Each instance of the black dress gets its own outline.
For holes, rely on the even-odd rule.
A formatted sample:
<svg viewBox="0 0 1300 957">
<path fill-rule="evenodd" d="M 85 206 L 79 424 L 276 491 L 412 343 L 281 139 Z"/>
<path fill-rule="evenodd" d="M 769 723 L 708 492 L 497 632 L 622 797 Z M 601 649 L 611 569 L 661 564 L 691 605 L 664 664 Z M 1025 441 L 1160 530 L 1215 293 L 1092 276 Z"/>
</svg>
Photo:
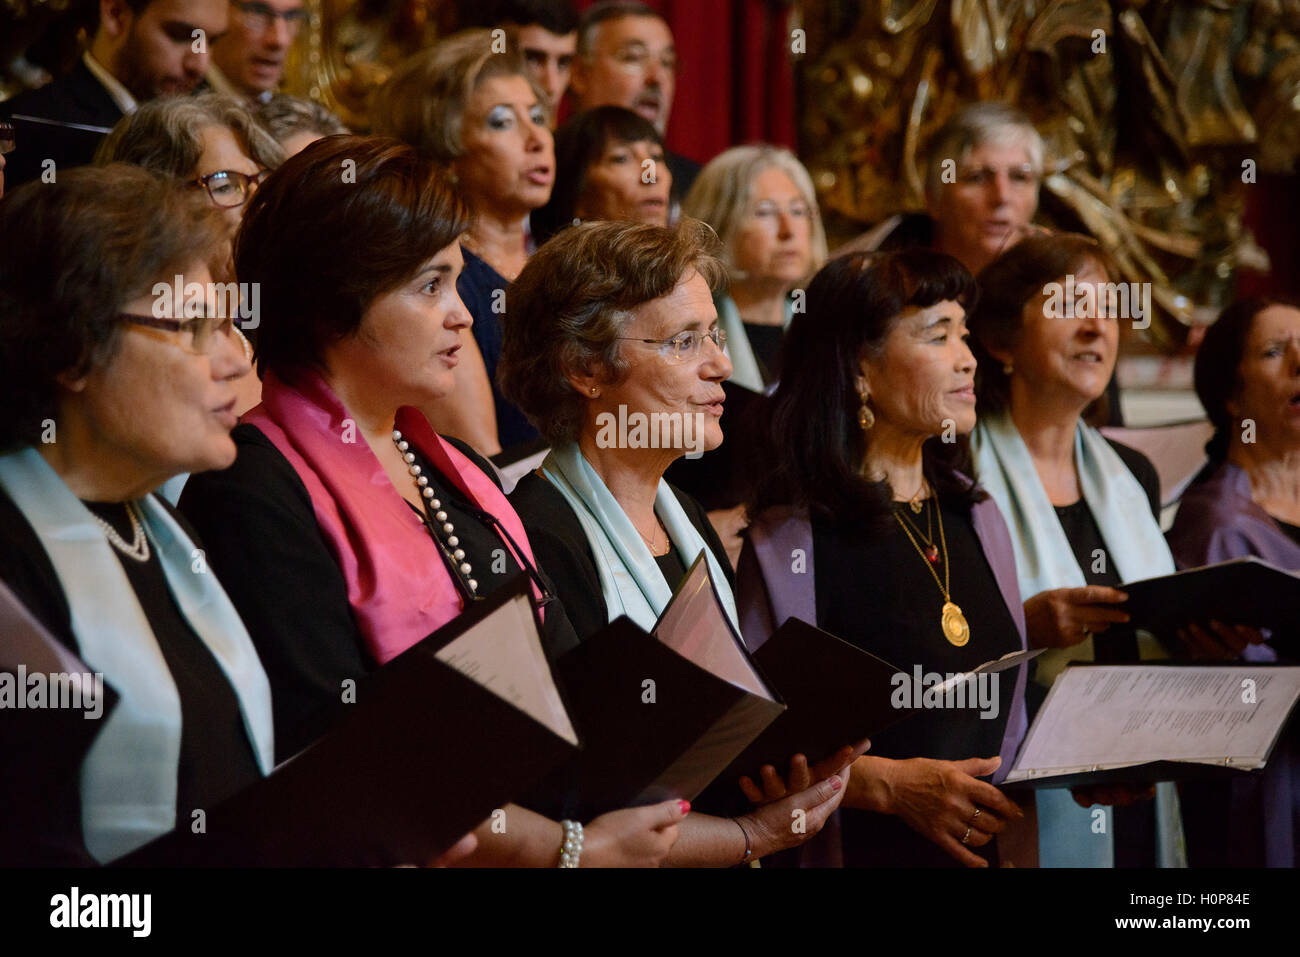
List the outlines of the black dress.
<svg viewBox="0 0 1300 957">
<path fill-rule="evenodd" d="M 184 618 L 167 585 L 160 560 L 154 551 L 147 562 L 136 562 L 114 549 L 154 634 L 178 692 L 182 714 L 177 790 L 177 823 L 185 823 L 194 809 L 210 809 L 261 777 L 236 694 L 215 657 Z M 13 782 L 23 775 L 23 793 L 40 800 L 24 800 L 8 788 L 0 789 L 0 861 L 16 865 L 88 865 L 96 863 L 85 850 L 81 827 L 80 767 L 41 766 L 41 781 L 31 780 L 32 765 L 19 770 L 5 767 L 6 759 L 32 750 L 32 740 L 8 741 L 8 734 L 40 734 L 40 725 L 7 721 L 0 721 L 0 779 Z M 0 577 L 43 627 L 72 653 L 80 655 L 65 591 L 36 533 L 10 498 L 0 489 Z M 86 503 L 90 510 L 108 522 L 128 541 L 134 536 L 124 505 Z M 7 799 L 21 800 L 22 808 L 4 806 Z M 199 542 L 182 518 L 186 533 Z"/>
<path fill-rule="evenodd" d="M 358 687 L 378 665 L 367 654 L 348 599 L 346 581 L 318 523 L 308 491 L 291 464 L 256 426 L 240 425 L 232 433 L 239 450 L 235 463 L 226 470 L 192 476 L 186 485 L 179 507 L 205 538 L 208 566 L 216 573 L 246 624 L 271 682 L 278 759 L 288 758 L 324 733 L 343 704 L 343 682 L 350 679 Z M 489 527 L 472 514 L 462 493 L 426 461 L 422 464 L 460 537 L 484 596 L 521 571 L 511 552 Z M 547 607 L 542 635 L 549 654 L 557 655 L 577 642 L 563 610 L 554 603 Z M 490 476 L 495 474 L 477 454 L 457 440 L 447 440 Z"/>
<path fill-rule="evenodd" d="M 897 523 L 877 534 L 813 518 L 817 626 L 887 661 L 906 674 L 957 674 L 1021 648 L 1019 633 L 975 532 L 967 503 L 944 501 L 941 511 L 948 555 L 950 599 L 960 607 L 971 629 L 968 643 L 958 649 L 945 638 L 940 625 L 943 596 L 924 559 Z M 924 758 L 952 760 L 998 756 L 1014 700 L 1015 670 L 1001 674 L 985 707 L 923 710 L 872 738 L 871 755 L 893 759 Z M 845 866 L 960 866 L 958 862 L 895 816 L 843 808 L 842 833 Z M 996 840 L 973 851 L 995 861 Z M 927 514 L 915 516 L 905 511 L 925 531 Z M 931 538 L 939 543 L 938 525 L 935 521 Z M 934 568 L 943 579 L 942 556 Z M 933 520 L 933 502 L 925 510 Z"/>
<path fill-rule="evenodd" d="M 509 499 L 524 524 L 539 565 L 552 581 L 580 641 L 600 630 L 609 622 L 595 559 L 582 527 L 567 501 L 549 481 L 534 471 L 521 478 Z M 703 508 L 689 496 L 670 485 L 687 516 L 712 551 L 727 578 L 728 584 L 734 587 L 734 574 L 728 557 Z M 657 562 L 671 589 L 675 588 L 696 556 L 681 556 L 675 548 Z"/>
</svg>

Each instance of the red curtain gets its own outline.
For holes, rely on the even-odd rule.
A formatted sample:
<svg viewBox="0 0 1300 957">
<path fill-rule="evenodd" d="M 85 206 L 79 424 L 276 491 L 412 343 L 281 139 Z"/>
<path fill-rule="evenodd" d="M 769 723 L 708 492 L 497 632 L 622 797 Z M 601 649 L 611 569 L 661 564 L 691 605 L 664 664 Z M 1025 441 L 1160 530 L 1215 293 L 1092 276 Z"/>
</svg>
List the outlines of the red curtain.
<svg viewBox="0 0 1300 957">
<path fill-rule="evenodd" d="M 795 99 L 788 3 L 777 0 L 648 0 L 649 4 L 661 12 L 673 32 L 678 55 L 677 84 L 667 136 L 667 148 L 704 163 L 733 144 L 762 141 L 794 148 L 796 136 L 794 116 Z M 596 0 L 576 0 L 580 11 L 590 7 Z"/>
</svg>

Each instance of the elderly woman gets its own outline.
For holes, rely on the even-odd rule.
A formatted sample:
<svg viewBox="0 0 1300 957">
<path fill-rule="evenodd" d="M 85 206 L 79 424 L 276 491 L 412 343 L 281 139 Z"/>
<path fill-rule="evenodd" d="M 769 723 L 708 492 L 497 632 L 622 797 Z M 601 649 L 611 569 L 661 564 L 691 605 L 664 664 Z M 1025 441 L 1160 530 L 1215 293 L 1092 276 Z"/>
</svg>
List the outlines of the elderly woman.
<svg viewBox="0 0 1300 957">
<path fill-rule="evenodd" d="M 746 641 L 756 647 L 787 617 L 799 617 L 897 665 L 904 672 L 956 674 L 1025 647 L 1023 613 L 1007 529 L 997 508 L 970 480 L 964 436 L 975 426 L 974 359 L 966 344 L 965 315 L 977 292 L 971 275 L 953 258 L 924 249 L 882 254 L 857 253 L 831 260 L 809 284 L 807 313 L 795 317 L 788 334 L 781 382 L 772 398 L 762 473 L 755 473 L 750 508 L 753 521 L 740 562 L 740 601 Z M 996 710 L 922 713 L 872 738 L 872 754 L 854 761 L 838 845 L 821 850 L 849 866 L 988 866 L 999 862 L 995 837 L 1022 815 L 986 776 L 1005 776 L 1025 731 L 1023 667 L 995 682 Z"/>
<path fill-rule="evenodd" d="M 1168 539 L 1176 563 L 1183 568 L 1253 556 L 1289 570 L 1300 570 L 1300 310 L 1290 304 L 1253 298 L 1228 306 L 1207 332 L 1195 359 L 1195 390 L 1217 431 L 1207 448 L 1211 460 L 1204 473 L 1184 494 Z M 1300 743 L 1292 721 L 1263 776 L 1222 785 L 1198 784 L 1181 788 L 1190 863 L 1194 866 L 1294 866 L 1300 854 Z M 1297 657 L 1296 633 L 1274 635 L 1269 646 L 1249 647 L 1228 633 L 1220 635 L 1217 650 L 1209 643 L 1215 636 L 1201 632 L 1199 645 L 1210 655 L 1261 660 Z"/>
<path fill-rule="evenodd" d="M 191 479 L 180 507 L 205 536 L 208 563 L 228 588 L 262 656 L 273 688 L 281 758 L 319 736 L 346 688 L 433 632 L 522 570 L 529 575 L 544 619 L 543 639 L 556 654 L 574 642 L 572 629 L 535 564 L 528 537 L 483 460 L 464 444 L 437 436 L 417 409 L 451 390 L 468 316 L 454 285 L 462 264 L 459 242 L 470 213 L 430 159 L 394 140 L 341 136 L 317 142 L 286 162 L 255 196 L 235 244 L 238 275 L 261 285 L 264 313 L 256 355 L 264 399 L 233 432 L 239 451 L 232 468 Z M 675 836 L 674 821 L 683 815 L 675 803 L 607 814 L 588 825 L 583 861 L 591 865 L 657 865 Z M 545 866 L 558 860 L 562 825 L 521 808 L 511 808 L 506 835 L 482 827 L 474 863 Z M 355 164 L 355 182 L 338 175 L 347 160 Z"/>
<path fill-rule="evenodd" d="M 549 199 L 555 174 L 553 139 L 548 123 L 545 94 L 532 78 L 516 44 L 498 52 L 488 29 L 455 34 L 404 62 L 377 93 L 371 113 L 374 133 L 396 137 L 430 154 L 451 171 L 453 181 L 473 212 L 473 223 L 463 240 L 465 265 L 457 288 L 473 319 L 472 336 L 465 335 L 454 390 L 424 411 L 440 430 L 458 436 L 486 456 L 538 438 L 521 411 L 506 400 L 496 384 L 496 368 L 502 347 L 502 322 L 508 307 L 504 289 L 523 267 L 530 253 L 527 217 Z"/>
<path fill-rule="evenodd" d="M 531 215 L 533 234 L 539 244 L 574 222 L 586 220 L 617 220 L 645 222 L 666 227 L 669 223 L 672 177 L 665 161 L 662 139 L 652 123 L 635 112 L 616 106 L 602 106 L 575 115 L 555 132 L 557 176 L 549 201 Z"/>
<path fill-rule="evenodd" d="M 720 444 L 721 384 L 731 372 L 710 291 L 721 279 L 721 264 L 712 256 L 709 229 L 690 219 L 674 230 L 638 223 L 585 223 L 565 230 L 541 248 L 511 288 L 513 302 L 501 365 L 502 388 L 526 411 L 552 446 L 541 469 L 522 478 L 511 498 L 582 640 L 624 614 L 647 630 L 652 628 L 690 565 L 703 553 L 729 615 L 736 620 L 729 562 L 701 507 L 662 479 L 666 466 L 692 446 L 702 451 Z M 819 765 L 821 782 L 731 820 L 694 813 L 686 819 L 669 863 L 704 866 L 734 864 L 792 846 L 812 836 L 840 800 L 850 748 Z M 807 834 L 793 834 L 788 824 L 794 807 L 807 810 Z M 665 426 L 656 437 L 647 435 L 645 424 Z M 627 436 L 610 427 L 616 421 L 629 423 Z"/>
<path fill-rule="evenodd" d="M 981 416 L 972 441 L 979 481 L 999 503 L 1011 526 L 1031 646 L 1051 649 L 1035 662 L 1038 689 L 1031 695 L 1031 711 L 1068 660 L 1137 661 L 1139 638 L 1116 606 L 1127 598 L 1118 587 L 1124 582 L 1172 573 L 1174 564 L 1158 524 L 1160 492 L 1154 467 L 1141 453 L 1108 440 L 1084 421 L 1103 398 L 1118 356 L 1118 318 L 1110 308 L 1109 285 L 1114 274 L 1107 257 L 1091 238 L 1059 234 L 1025 239 L 980 273 L 981 303 L 970 321 L 979 358 Z M 1172 788 L 1163 787 L 1157 807 L 1160 829 L 1158 844 L 1148 806 L 1117 815 L 1121 819 L 1098 834 L 1087 823 L 1092 819 L 1063 789 L 1037 792 L 1042 866 L 1110 866 L 1113 863 L 1174 864 L 1177 817 Z M 1079 805 L 1127 803 L 1136 795 L 1127 791 L 1076 795 Z"/>
<path fill-rule="evenodd" d="M 720 236 L 728 279 L 727 292 L 716 297 L 720 327 L 725 331 L 733 374 L 726 386 L 727 403 L 722 424 L 729 440 L 721 449 L 701 458 L 679 460 L 669 474 L 672 481 L 696 496 L 710 511 L 710 517 L 734 561 L 740 552 L 744 513 L 741 502 L 750 454 L 764 425 L 755 395 L 772 386 L 778 376 L 781 345 L 796 306 L 790 293 L 824 264 L 828 248 L 811 180 L 804 166 L 789 151 L 763 144 L 731 148 L 707 163 L 682 205 L 685 213 L 710 224 Z"/>
<path fill-rule="evenodd" d="M 350 132 L 338 117 L 320 104 L 312 100 L 281 93 L 272 96 L 264 102 L 255 103 L 252 107 L 255 117 L 276 140 L 287 157 L 294 155 L 315 141 L 326 136 L 344 134 Z"/>
<path fill-rule="evenodd" d="M 1004 102 L 978 102 L 957 109 L 932 137 L 928 147 L 924 188 L 927 213 L 895 215 L 850 243 L 840 251 L 890 249 L 926 246 L 953 256 L 975 274 L 1030 231 L 1036 210 L 1044 160 L 1044 142 L 1028 117 L 1017 108 Z"/>
<path fill-rule="evenodd" d="M 58 774 L 50 763 L 40 802 L 2 844 L 5 861 L 32 863 L 109 863 L 214 806 L 272 769 L 272 709 L 269 683 L 244 626 L 215 576 L 192 573 L 197 547 L 189 528 L 152 492 L 176 473 L 226 467 L 235 459 L 236 383 L 250 368 L 229 321 L 157 309 L 152 286 L 181 273 L 204 282 L 225 238 L 222 220 L 192 193 L 136 167 L 117 165 L 60 172 L 57 183 L 28 185 L 0 203 L 0 559 L 0 578 L 43 628 L 121 696 L 77 767 Z M 12 758 L 10 743 L 0 742 L 0 753 Z"/>
<path fill-rule="evenodd" d="M 127 162 L 184 181 L 223 213 L 228 227 L 228 240 L 233 240 L 247 202 L 266 173 L 280 164 L 284 156 L 281 148 L 238 99 L 218 94 L 206 94 L 195 97 L 171 97 L 150 101 L 118 123 L 97 149 L 96 163 Z M 241 414 L 260 400 L 258 381 L 251 375 L 240 382 L 237 412 Z M 235 279 L 229 254 L 214 266 L 219 283 Z M 243 318 L 239 320 L 251 331 L 256 330 L 256 317 Z M 252 349 L 239 330 L 249 359 Z M 252 301 L 243 304 L 252 312 Z"/>
</svg>

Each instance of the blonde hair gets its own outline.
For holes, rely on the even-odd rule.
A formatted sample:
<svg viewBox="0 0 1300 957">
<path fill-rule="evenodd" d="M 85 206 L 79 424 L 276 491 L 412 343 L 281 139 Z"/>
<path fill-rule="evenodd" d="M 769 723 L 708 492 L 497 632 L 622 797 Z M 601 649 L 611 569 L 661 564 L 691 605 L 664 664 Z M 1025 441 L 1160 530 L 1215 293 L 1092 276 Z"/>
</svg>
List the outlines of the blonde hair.
<svg viewBox="0 0 1300 957">
<path fill-rule="evenodd" d="M 548 102 L 544 92 L 529 73 L 513 31 L 508 31 L 505 52 L 494 52 L 493 30 L 475 29 L 457 33 L 414 55 L 398 66 L 385 84 L 375 92 L 370 113 L 374 133 L 394 137 L 432 155 L 435 159 L 448 164 L 464 154 L 462 127 L 465 109 L 474 92 L 483 81 L 496 77 L 521 76 L 527 81 L 541 104 Z"/>
<path fill-rule="evenodd" d="M 822 267 L 828 258 L 827 242 L 811 178 L 803 164 L 787 149 L 765 144 L 735 146 L 718 155 L 702 169 L 682 204 L 682 214 L 705 221 L 715 229 L 722 243 L 721 258 L 731 278 L 739 278 L 734 256 L 735 246 L 742 223 L 748 214 L 754 180 L 768 169 L 778 169 L 790 178 L 810 208 L 812 274 Z"/>
</svg>

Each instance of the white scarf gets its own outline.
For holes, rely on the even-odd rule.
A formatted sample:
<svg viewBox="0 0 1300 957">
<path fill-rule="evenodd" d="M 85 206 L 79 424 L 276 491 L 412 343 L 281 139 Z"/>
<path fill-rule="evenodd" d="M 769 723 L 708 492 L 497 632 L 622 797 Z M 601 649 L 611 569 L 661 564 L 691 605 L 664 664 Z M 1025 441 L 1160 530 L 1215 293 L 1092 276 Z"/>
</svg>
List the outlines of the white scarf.
<svg viewBox="0 0 1300 957">
<path fill-rule="evenodd" d="M 179 695 L 157 641 L 126 574 L 95 518 L 34 448 L 0 456 L 0 484 L 33 527 L 64 589 L 80 658 L 120 694 L 119 702 L 83 760 L 80 785 L 83 833 L 87 849 L 101 863 L 112 861 L 178 826 L 176 808 L 182 717 Z M 169 589 L 185 619 L 216 659 L 237 694 L 246 729 L 263 775 L 273 768 L 273 733 L 270 686 L 245 627 L 213 573 L 201 565 L 193 542 L 152 495 L 138 503 L 150 545 L 159 558 Z"/>
<path fill-rule="evenodd" d="M 553 447 L 542 465 L 542 473 L 559 491 L 573 510 L 588 539 L 596 563 L 609 622 L 624 614 L 646 631 L 651 631 L 673 593 L 640 534 L 575 443 Z M 669 537 L 689 567 L 703 551 L 723 606 L 733 625 L 739 629 L 734 597 L 719 563 L 665 481 L 660 478 L 654 511 L 665 526 Z"/>
</svg>

